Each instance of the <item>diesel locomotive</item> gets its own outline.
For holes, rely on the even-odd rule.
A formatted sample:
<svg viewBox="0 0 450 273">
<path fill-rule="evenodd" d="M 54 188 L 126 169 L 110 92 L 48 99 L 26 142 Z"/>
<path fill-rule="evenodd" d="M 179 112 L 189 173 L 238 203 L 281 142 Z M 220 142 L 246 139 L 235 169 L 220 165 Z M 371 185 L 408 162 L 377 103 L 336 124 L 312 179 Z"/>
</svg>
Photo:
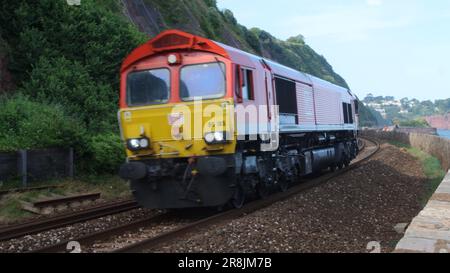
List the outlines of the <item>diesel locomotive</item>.
<svg viewBox="0 0 450 273">
<path fill-rule="evenodd" d="M 127 153 L 127 162 L 120 167 L 120 176 L 129 182 L 135 199 L 145 208 L 169 208 L 214 207 L 228 204 L 240 208 L 248 196 L 258 196 L 263 198 L 275 191 L 284 191 L 303 177 L 325 169 L 345 168 L 357 155 L 358 103 L 350 90 L 263 58 L 211 40 L 177 30 L 167 30 L 136 49 L 124 61 L 121 68 L 120 108 L 118 116 L 122 139 Z"/>
</svg>

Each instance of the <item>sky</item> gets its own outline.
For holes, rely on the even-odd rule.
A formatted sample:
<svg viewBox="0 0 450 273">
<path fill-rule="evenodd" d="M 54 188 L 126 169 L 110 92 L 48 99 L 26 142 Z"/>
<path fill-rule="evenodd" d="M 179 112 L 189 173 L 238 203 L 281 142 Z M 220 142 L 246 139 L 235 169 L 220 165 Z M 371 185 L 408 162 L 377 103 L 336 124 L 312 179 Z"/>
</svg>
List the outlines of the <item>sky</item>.
<svg viewBox="0 0 450 273">
<path fill-rule="evenodd" d="M 217 0 L 220 9 L 228 9 L 232 11 L 239 23 L 249 28 L 258 27 L 283 40 L 302 33 L 306 42 L 318 53 L 324 56 L 333 67 L 335 71 L 345 79 L 354 93 L 363 99 L 369 92 L 375 95 L 394 96 L 399 99 L 406 97 L 422 100 L 450 99 L 450 1 L 445 0 L 277 0 Z"/>
</svg>

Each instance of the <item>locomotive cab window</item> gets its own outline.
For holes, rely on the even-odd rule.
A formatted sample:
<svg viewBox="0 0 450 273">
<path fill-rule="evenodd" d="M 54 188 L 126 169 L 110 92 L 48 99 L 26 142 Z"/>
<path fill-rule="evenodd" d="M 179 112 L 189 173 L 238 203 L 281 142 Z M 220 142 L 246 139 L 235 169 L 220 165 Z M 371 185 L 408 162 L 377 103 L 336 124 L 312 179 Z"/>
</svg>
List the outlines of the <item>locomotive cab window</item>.
<svg viewBox="0 0 450 273">
<path fill-rule="evenodd" d="M 155 69 L 151 70 L 148 70 L 129 73 L 127 77 L 127 104 L 130 106 L 137 106 L 166 103 L 169 99 L 170 91 L 170 71 L 167 69 Z"/>
<path fill-rule="evenodd" d="M 215 63 L 210 63 L 191 65 L 185 66 L 181 68 L 180 77 L 180 98 L 185 101 L 191 101 L 197 98 L 200 99 L 214 99 L 223 97 L 225 95 L 226 85 L 226 73 L 225 64 L 221 62 L 213 62 Z"/>
<path fill-rule="evenodd" d="M 253 71 L 248 69 L 241 69 L 242 81 L 242 90 L 241 88 L 242 99 L 245 101 L 253 101 L 254 99 L 254 86 L 253 75 Z"/>
</svg>

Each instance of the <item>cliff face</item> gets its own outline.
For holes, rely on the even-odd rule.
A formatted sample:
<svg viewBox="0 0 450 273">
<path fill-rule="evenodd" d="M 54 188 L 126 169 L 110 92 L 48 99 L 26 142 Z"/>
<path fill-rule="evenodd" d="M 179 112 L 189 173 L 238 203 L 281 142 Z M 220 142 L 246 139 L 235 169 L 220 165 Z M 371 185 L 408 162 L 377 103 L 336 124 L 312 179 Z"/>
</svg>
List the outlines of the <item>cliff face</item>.
<svg viewBox="0 0 450 273">
<path fill-rule="evenodd" d="M 426 120 L 430 126 L 439 129 L 446 130 L 450 130 L 450 114 L 445 114 L 447 115 L 441 115 L 426 117 Z"/>
</svg>

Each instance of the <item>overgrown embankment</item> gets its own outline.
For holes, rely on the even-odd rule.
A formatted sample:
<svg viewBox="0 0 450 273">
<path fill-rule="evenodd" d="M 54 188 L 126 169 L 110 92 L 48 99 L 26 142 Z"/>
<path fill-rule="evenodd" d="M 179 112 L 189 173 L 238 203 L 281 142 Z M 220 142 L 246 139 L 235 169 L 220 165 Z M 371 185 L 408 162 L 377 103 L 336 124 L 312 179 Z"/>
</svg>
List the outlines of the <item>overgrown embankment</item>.
<svg viewBox="0 0 450 273">
<path fill-rule="evenodd" d="M 419 160 L 422 166 L 423 173 L 424 173 L 428 180 L 428 182 L 425 186 L 425 193 L 422 198 L 421 203 L 425 206 L 428 201 L 434 193 L 441 183 L 446 174 L 447 173 L 443 170 L 440 162 L 437 158 L 426 153 L 417 148 L 412 147 L 400 142 L 396 141 L 390 141 L 391 144 L 396 146 L 407 152 Z"/>
<path fill-rule="evenodd" d="M 385 132 L 377 130 L 362 130 L 362 135 L 374 138 L 382 139 L 388 141 L 394 141 L 399 142 L 418 149 L 435 157 L 440 161 L 443 170 L 450 170 L 450 140 L 436 136 L 432 135 L 420 134 L 415 133 L 389 132 Z"/>
<path fill-rule="evenodd" d="M 409 153 L 419 160 L 422 166 L 422 169 L 427 178 L 427 182 L 425 186 L 425 194 L 421 198 L 421 203 L 425 205 L 441 183 L 446 174 L 446 170 L 449 170 L 450 158 L 450 141 L 446 139 L 431 135 L 413 133 L 393 132 L 386 132 L 371 130 L 364 130 L 361 135 L 386 141 L 396 146 Z"/>
</svg>

